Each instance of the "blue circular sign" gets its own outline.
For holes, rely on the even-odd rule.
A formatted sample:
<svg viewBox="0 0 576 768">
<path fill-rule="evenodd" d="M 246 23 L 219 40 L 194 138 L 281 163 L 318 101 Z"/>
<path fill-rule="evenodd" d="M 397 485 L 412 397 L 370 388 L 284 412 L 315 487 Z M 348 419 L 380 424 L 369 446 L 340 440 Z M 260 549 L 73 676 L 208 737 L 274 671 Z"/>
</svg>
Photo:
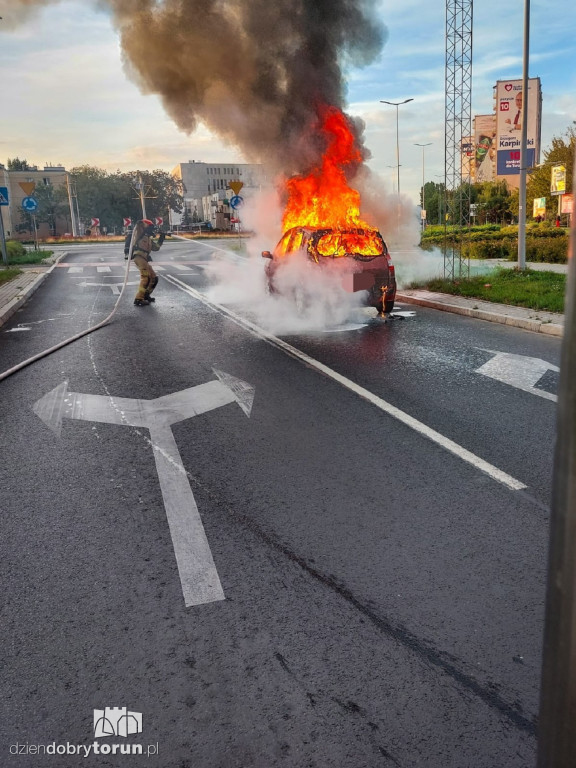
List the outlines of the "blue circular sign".
<svg viewBox="0 0 576 768">
<path fill-rule="evenodd" d="M 22 207 L 26 212 L 31 213 L 35 212 L 38 208 L 38 201 L 33 197 L 29 196 L 22 199 Z"/>
<path fill-rule="evenodd" d="M 234 195 L 230 200 L 230 206 L 234 209 L 235 209 L 241 206 L 243 202 L 243 198 L 242 197 L 238 195 Z"/>
</svg>

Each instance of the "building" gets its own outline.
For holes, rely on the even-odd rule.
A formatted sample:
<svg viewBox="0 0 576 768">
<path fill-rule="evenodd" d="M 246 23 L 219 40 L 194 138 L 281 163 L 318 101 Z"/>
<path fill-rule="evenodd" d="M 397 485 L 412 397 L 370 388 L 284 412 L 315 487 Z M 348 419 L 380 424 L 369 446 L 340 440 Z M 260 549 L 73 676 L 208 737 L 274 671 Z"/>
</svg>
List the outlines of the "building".
<svg viewBox="0 0 576 768">
<path fill-rule="evenodd" d="M 220 164 L 192 161 L 177 165 L 171 174 L 182 182 L 186 217 L 190 223 L 208 221 L 217 229 L 230 229 L 231 212 L 227 202 L 234 194 L 228 185 L 232 181 L 240 181 L 243 185 L 241 197 L 249 196 L 272 183 L 263 165 L 254 164 L 224 163 Z M 179 226 L 183 224 L 184 215 L 170 211 L 171 226 Z"/>
<path fill-rule="evenodd" d="M 41 169 L 36 166 L 31 166 L 26 170 L 8 170 L 4 165 L 0 164 L 0 186 L 7 190 L 9 204 L 0 207 L 6 238 L 25 240 L 35 236 L 33 231 L 18 231 L 18 226 L 24 224 L 26 220 L 22 204 L 24 198 L 33 196 L 36 189 L 43 186 L 67 187 L 69 174 L 63 166 L 58 165 L 54 166 L 48 165 Z M 70 216 L 56 219 L 56 231 L 59 236 L 71 230 L 71 221 Z M 37 222 L 37 236 L 41 239 L 51 236 L 52 232 L 49 224 L 45 222 Z"/>
</svg>

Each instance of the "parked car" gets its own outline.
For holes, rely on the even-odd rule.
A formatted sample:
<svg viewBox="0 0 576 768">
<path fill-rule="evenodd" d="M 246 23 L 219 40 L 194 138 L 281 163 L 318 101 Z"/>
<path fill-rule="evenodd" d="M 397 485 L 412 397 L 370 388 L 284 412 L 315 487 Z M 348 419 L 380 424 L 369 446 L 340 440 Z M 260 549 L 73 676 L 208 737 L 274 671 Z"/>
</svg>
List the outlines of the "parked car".
<svg viewBox="0 0 576 768">
<path fill-rule="evenodd" d="M 269 260 L 266 269 L 268 287 L 271 293 L 280 293 L 275 278 L 278 269 L 291 253 L 305 252 L 309 261 L 322 269 L 336 259 L 348 259 L 352 261 L 351 280 L 348 285 L 349 291 L 368 291 L 368 304 L 376 308 L 380 314 L 392 312 L 396 295 L 396 285 L 395 272 L 387 246 L 378 230 L 368 229 L 352 229 L 340 230 L 325 228 L 295 227 L 286 231 L 273 251 L 263 251 L 261 256 Z M 302 298 L 296 295 L 297 304 L 301 303 Z"/>
</svg>

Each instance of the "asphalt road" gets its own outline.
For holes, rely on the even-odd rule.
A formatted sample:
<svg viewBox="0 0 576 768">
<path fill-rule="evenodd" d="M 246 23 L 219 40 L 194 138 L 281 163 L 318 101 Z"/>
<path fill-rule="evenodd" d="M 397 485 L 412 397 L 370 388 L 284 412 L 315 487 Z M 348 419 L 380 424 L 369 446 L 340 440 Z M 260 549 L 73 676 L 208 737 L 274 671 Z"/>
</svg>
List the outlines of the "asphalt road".
<svg viewBox="0 0 576 768">
<path fill-rule="evenodd" d="M 350 326 L 349 330 L 276 336 L 261 330 L 254 307 L 227 303 L 223 308 L 200 298 L 207 285 L 204 266 L 216 246 L 167 242 L 156 259 L 161 277 L 155 306 L 134 308 L 130 284 L 112 323 L 6 379 L 1 386 L 2 471 L 3 677 L 0 765 L 23 767 L 141 765 L 162 768 L 360 768 L 378 766 L 445 768 L 526 768 L 534 766 L 549 504 L 550 500 L 559 339 L 414 306 L 388 320 Z M 0 330 L 1 371 L 104 318 L 113 307 L 126 265 L 117 249 L 103 246 L 72 249 L 24 308 Z M 124 706 L 142 715 L 142 734 L 94 737 L 93 710 Z M 93 752 L 50 757 L 34 753 L 34 746 L 71 744 Z M 143 744 L 144 755 L 94 754 L 95 746 Z M 220 254 L 235 280 L 238 257 Z"/>
</svg>

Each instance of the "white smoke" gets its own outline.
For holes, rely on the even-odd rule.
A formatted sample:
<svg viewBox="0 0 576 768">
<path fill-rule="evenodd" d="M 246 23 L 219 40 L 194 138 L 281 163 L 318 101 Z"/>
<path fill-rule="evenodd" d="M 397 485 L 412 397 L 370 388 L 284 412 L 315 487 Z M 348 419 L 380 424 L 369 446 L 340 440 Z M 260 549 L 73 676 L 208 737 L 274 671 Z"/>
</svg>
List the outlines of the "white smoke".
<svg viewBox="0 0 576 768">
<path fill-rule="evenodd" d="M 331 330 L 347 330 L 353 325 L 364 324 L 377 315 L 376 309 L 364 306 L 365 293 L 347 291 L 344 284 L 346 280 L 352 280 L 348 263 L 331 262 L 321 267 L 307 259 L 305 254 L 291 254 L 274 273 L 274 291 L 270 292 L 266 269 L 267 260 L 257 255 L 232 263 L 222 254 L 215 254 L 205 271 L 212 285 L 207 292 L 207 297 L 218 303 L 236 307 L 268 331 L 277 334 L 313 333 Z"/>
</svg>

